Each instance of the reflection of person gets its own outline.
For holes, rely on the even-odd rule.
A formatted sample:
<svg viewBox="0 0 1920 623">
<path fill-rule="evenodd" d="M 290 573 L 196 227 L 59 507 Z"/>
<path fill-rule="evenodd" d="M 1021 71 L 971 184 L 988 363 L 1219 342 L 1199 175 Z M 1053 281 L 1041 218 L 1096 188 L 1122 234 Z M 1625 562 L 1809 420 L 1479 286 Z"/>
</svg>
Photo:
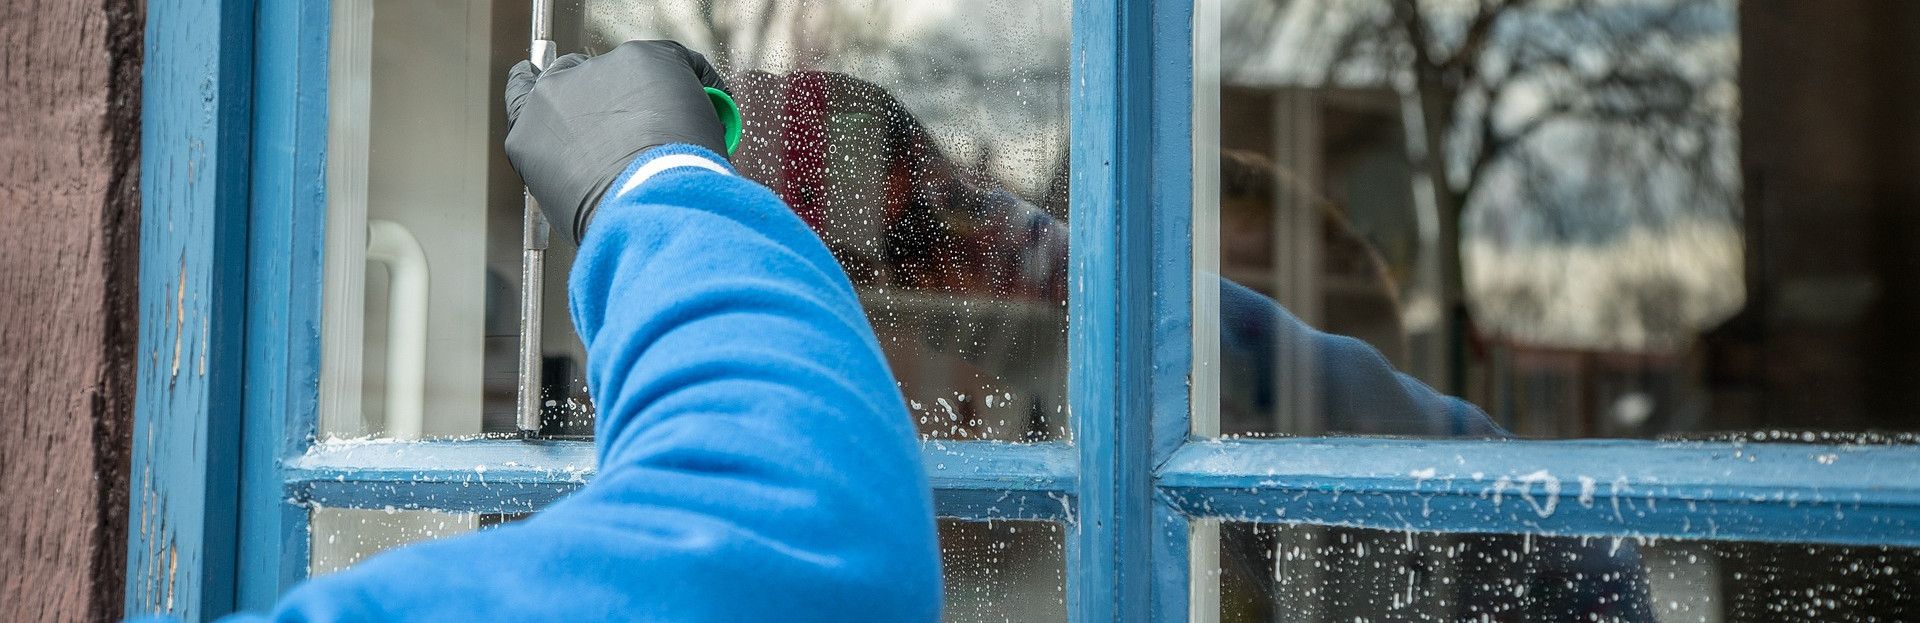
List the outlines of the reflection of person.
<svg viewBox="0 0 1920 623">
<path fill-rule="evenodd" d="M 1066 223 L 1008 191 L 1001 183 L 953 162 L 898 99 L 876 84 L 841 74 L 805 71 L 782 75 L 751 71 L 738 77 L 743 111 L 766 141 L 749 141 L 736 160 L 742 173 L 775 188 L 865 288 L 906 289 L 1013 299 L 1037 299 L 1063 310 L 1066 296 Z M 1277 428 L 1281 368 L 1306 375 L 1293 388 L 1316 393 L 1314 432 L 1463 437 L 1505 436 L 1480 410 L 1397 372 L 1391 359 L 1406 348 L 1394 283 L 1374 248 L 1328 203 L 1316 197 L 1282 197 L 1301 190 L 1269 160 L 1246 152 L 1224 152 L 1222 167 L 1222 251 L 1226 278 L 1219 279 L 1222 339 L 1222 429 L 1235 434 L 1308 432 Z M 1458 564 L 1419 563 L 1426 550 L 1405 552 L 1409 564 L 1452 568 L 1460 612 L 1511 612 L 1608 615 L 1627 620 L 1647 620 L 1645 584 L 1632 545 L 1617 548 L 1541 537 L 1533 554 L 1499 558 L 1512 564 L 1489 567 L 1475 562 L 1522 548 L 1518 540 L 1500 535 L 1457 539 Z M 910 368 L 940 354 L 974 363 L 1002 379 L 1032 380 L 1037 358 L 1063 359 L 1063 318 L 1049 329 L 1026 331 L 981 309 L 970 309 L 953 323 L 913 322 L 876 313 L 875 322 L 929 347 L 913 352 L 891 341 L 896 366 Z M 1266 285 L 1259 272 L 1299 258 L 1291 247 L 1283 258 L 1271 238 L 1279 205 L 1313 211 L 1288 222 L 1317 227 L 1316 247 L 1326 321 L 1317 330 L 1261 292 L 1235 282 Z M 1221 563 L 1248 568 L 1238 576 L 1264 578 L 1271 574 L 1250 570 L 1270 561 L 1276 532 L 1225 526 L 1229 546 Z M 1534 588 L 1521 597 L 1499 590 L 1515 577 Z M 1354 577 L 1327 577 L 1330 586 L 1366 584 L 1365 570 Z"/>
<path fill-rule="evenodd" d="M 1398 286 L 1381 254 L 1334 203 L 1306 190 L 1310 187 L 1263 155 L 1243 150 L 1222 149 L 1219 156 L 1220 177 L 1219 248 L 1221 276 L 1270 298 L 1281 299 L 1277 290 L 1278 271 L 1304 263 L 1315 273 L 1307 281 L 1320 309 L 1313 325 L 1326 332 L 1359 338 L 1377 350 L 1396 367 L 1406 367 L 1408 347 Z M 1281 229 L 1300 229 L 1312 240 L 1294 240 L 1289 245 L 1275 239 Z M 1285 247 L 1285 257 L 1276 253 Z M 1282 221 L 1281 212 L 1290 213 Z"/>
<path fill-rule="evenodd" d="M 773 189 L 826 243 L 860 290 L 873 323 L 924 435 L 937 438 L 1046 439 L 1064 430 L 1066 294 L 1066 229 L 988 176 L 950 159 L 923 125 L 886 89 L 856 77 L 833 72 L 801 71 L 779 74 L 750 70 L 728 78 L 750 131 L 733 160 L 740 173 Z"/>
<path fill-rule="evenodd" d="M 886 89 L 854 77 L 829 72 L 797 72 L 785 75 L 749 72 L 739 77 L 742 111 L 770 141 L 746 141 L 738 160 L 742 173 L 775 188 L 841 259 L 861 285 L 1045 302 L 1063 312 L 1067 294 L 1067 225 L 994 181 L 957 164 L 940 149 L 923 125 Z M 1405 349 L 1393 289 L 1376 255 L 1362 238 L 1336 218 L 1326 244 L 1335 272 L 1360 276 L 1361 292 L 1341 299 L 1343 313 L 1324 333 L 1301 321 L 1269 297 L 1225 278 L 1220 279 L 1224 430 L 1237 433 L 1276 432 L 1270 415 L 1278 410 L 1276 371 L 1288 356 L 1311 355 L 1304 386 L 1320 393 L 1318 432 L 1494 438 L 1505 434 L 1472 404 L 1442 395 L 1398 371 L 1381 353 Z M 917 338 L 932 351 L 954 354 L 1002 379 L 1038 392 L 1032 370 L 1054 370 L 1064 380 L 1065 318 L 1063 313 L 1036 327 L 1023 327 L 986 314 L 952 323 L 922 323 Z M 1242 154 L 1223 154 L 1223 218 L 1260 218 L 1284 185 L 1272 168 Z M 835 177 L 852 177 L 856 183 L 835 187 Z M 1223 251 L 1244 252 L 1245 245 L 1225 244 Z M 1271 221 L 1233 228 L 1271 227 Z"/>
<path fill-rule="evenodd" d="M 1066 223 L 1034 207 L 996 181 L 954 163 L 896 97 L 871 82 L 840 74 L 806 71 L 780 75 L 752 71 L 738 77 L 743 111 L 766 141 L 749 141 L 736 160 L 741 172 L 776 189 L 865 288 L 915 289 L 948 294 L 1043 300 L 1062 310 L 1066 295 Z M 1277 428 L 1281 368 L 1291 362 L 1307 375 L 1297 387 L 1317 393 L 1315 432 L 1485 438 L 1505 436 L 1476 406 L 1437 392 L 1395 370 L 1391 357 L 1406 350 L 1395 286 L 1373 247 L 1328 203 L 1316 197 L 1297 197 L 1284 205 L 1313 210 L 1326 320 L 1320 331 L 1295 317 L 1270 296 L 1224 277 L 1219 280 L 1222 334 L 1222 430 L 1231 433 L 1302 433 Z M 1491 579 L 1503 573 L 1540 585 L 1521 605 L 1566 613 L 1610 613 L 1628 620 L 1645 620 L 1645 588 L 1632 545 L 1613 551 L 1568 540 L 1540 538 L 1540 551 L 1495 570 L 1459 564 L 1459 604 L 1490 613 L 1518 607 L 1509 595 L 1471 586 L 1505 586 Z M 1013 383 L 1033 379 L 1038 359 L 1064 359 L 1063 321 L 1029 331 L 981 307 L 945 324 L 876 315 L 875 323 L 928 347 L 914 352 L 897 342 L 887 343 L 898 367 L 911 368 L 934 356 L 959 357 Z M 1270 236 L 1282 194 L 1300 191 L 1271 162 L 1253 153 L 1222 153 L 1222 233 L 1247 234 L 1221 242 L 1227 276 L 1262 282 L 1231 270 L 1235 265 L 1267 269 L 1297 257 L 1279 257 Z M 1228 538 L 1239 547 L 1226 552 L 1223 564 L 1253 567 L 1273 545 L 1273 532 L 1252 531 L 1251 538 Z M 1491 535 L 1460 542 L 1462 555 L 1508 551 L 1518 543 Z M 1287 359 L 1309 357 L 1307 366 Z"/>
<path fill-rule="evenodd" d="M 1259 278 L 1284 264 L 1310 259 L 1327 333 L 1312 330 L 1263 292 L 1221 279 L 1222 431 L 1230 433 L 1348 433 L 1437 437 L 1494 437 L 1507 435 L 1471 404 L 1439 393 L 1396 371 L 1387 354 L 1406 348 L 1394 283 L 1372 245 L 1353 228 L 1330 202 L 1310 193 L 1267 158 L 1248 152 L 1221 152 L 1221 255 L 1224 274 Z M 1312 539 L 1314 528 L 1281 529 L 1235 524 L 1222 527 L 1223 606 L 1248 618 L 1285 605 L 1251 599 L 1275 574 L 1276 555 L 1283 548 L 1314 551 L 1304 559 L 1352 555 L 1337 544 L 1359 543 L 1360 552 L 1372 545 L 1373 566 L 1332 566 L 1314 573 L 1319 591 L 1357 591 L 1422 583 L 1426 599 L 1402 602 L 1407 618 L 1427 607 L 1457 619 L 1515 613 L 1520 620 L 1587 620 L 1652 621 L 1647 584 L 1635 546 L 1564 538 L 1497 535 L 1413 535 L 1332 528 L 1339 538 Z M 1281 393 L 1290 389 L 1318 393 L 1311 420 L 1290 422 L 1306 431 L 1280 427 Z M 1313 231 L 1311 243 L 1280 258 L 1275 219 Z M 1328 602 L 1345 604 L 1359 613 L 1375 613 L 1375 605 L 1362 598 L 1331 595 Z M 1281 379 L 1289 373 L 1305 377 L 1291 386 Z"/>
<path fill-rule="evenodd" d="M 564 56 L 543 72 L 515 66 L 508 89 L 508 155 L 559 234 L 581 242 L 569 285 L 572 318 L 586 345 L 589 390 L 597 405 L 597 476 L 579 492 L 526 520 L 470 535 L 396 549 L 294 588 L 273 615 L 280 620 L 852 620 L 931 621 L 938 617 L 941 585 L 930 494 L 904 405 L 849 281 L 823 244 L 766 188 L 737 176 L 721 154 L 721 128 L 700 86 L 722 84 L 703 58 L 669 42 L 629 42 L 599 57 Z"/>
<path fill-rule="evenodd" d="M 1462 400 L 1440 394 L 1395 369 L 1394 359 L 1403 359 L 1406 343 L 1395 286 L 1376 250 L 1329 202 L 1310 193 L 1268 159 L 1250 152 L 1227 150 L 1221 153 L 1221 253 L 1223 274 L 1220 285 L 1222 431 L 1229 434 L 1361 434 L 1442 437 L 1493 437 L 1506 435 L 1481 410 Z M 1305 281 L 1325 312 L 1317 330 L 1274 301 L 1271 272 L 1296 262 L 1307 262 L 1317 273 Z M 1277 218 L 1288 227 L 1305 227 L 1314 233 L 1302 248 L 1284 248 L 1274 239 Z M 1311 392 L 1318 400 L 1282 406 L 1285 391 Z M 1306 417 L 1283 421 L 1278 417 L 1289 408 L 1305 412 Z"/>
</svg>

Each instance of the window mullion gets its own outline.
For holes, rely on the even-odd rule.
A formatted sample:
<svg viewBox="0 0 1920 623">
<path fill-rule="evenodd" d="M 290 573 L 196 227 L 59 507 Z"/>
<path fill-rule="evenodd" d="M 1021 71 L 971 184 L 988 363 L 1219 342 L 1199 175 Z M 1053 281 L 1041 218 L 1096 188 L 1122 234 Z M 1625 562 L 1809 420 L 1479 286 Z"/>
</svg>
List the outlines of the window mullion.
<svg viewBox="0 0 1920 623">
<path fill-rule="evenodd" d="M 307 576 L 307 510 L 285 503 L 282 462 L 304 451 L 315 431 L 320 355 L 315 331 L 320 324 L 325 211 L 325 195 L 312 183 L 326 175 L 326 78 L 330 3 L 276 0 L 260 4 L 256 19 L 259 47 L 255 55 L 253 153 L 247 265 L 246 394 L 241 438 L 235 605 L 239 610 L 268 610 L 283 590 Z"/>
<path fill-rule="evenodd" d="M 127 615 L 166 614 L 186 620 L 212 619 L 233 609 L 235 530 L 243 374 L 248 176 L 254 12 L 252 3 L 235 0 L 204 0 L 168 4 L 148 12 L 143 77 L 139 304 L 141 320 L 131 470 L 126 597 Z"/>
<path fill-rule="evenodd" d="M 1156 291 L 1154 160 L 1161 142 L 1155 127 L 1155 17 L 1160 5 L 1112 0 L 1077 0 L 1073 6 L 1072 66 L 1069 345 L 1069 394 L 1080 475 L 1076 518 L 1068 553 L 1068 602 L 1071 621 L 1144 621 L 1152 618 L 1155 598 L 1155 521 L 1152 475 L 1156 405 L 1165 397 L 1156 368 Z M 1176 260 L 1182 285 L 1188 278 L 1185 261 Z M 1183 392 L 1175 412 L 1185 412 Z M 1184 416 L 1178 416 L 1180 435 L 1184 437 Z M 1185 361 L 1174 369 L 1184 378 Z M 1179 341 L 1187 340 L 1181 324 Z"/>
</svg>

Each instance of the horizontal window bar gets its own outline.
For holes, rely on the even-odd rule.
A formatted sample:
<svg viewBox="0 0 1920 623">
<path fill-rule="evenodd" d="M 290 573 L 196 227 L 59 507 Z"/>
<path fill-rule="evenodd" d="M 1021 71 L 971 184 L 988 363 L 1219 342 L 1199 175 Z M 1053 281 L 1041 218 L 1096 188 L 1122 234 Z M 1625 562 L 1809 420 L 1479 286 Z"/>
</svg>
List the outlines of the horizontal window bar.
<svg viewBox="0 0 1920 623">
<path fill-rule="evenodd" d="M 510 440 L 418 441 L 414 442 L 378 441 L 332 442 L 315 445 L 309 452 L 288 462 L 288 493 L 297 502 L 348 508 L 429 509 L 456 512 L 517 513 L 534 511 L 585 485 L 594 473 L 595 457 L 591 442 L 526 442 Z M 936 511 L 943 516 L 965 519 L 1064 519 L 1074 484 L 1072 450 L 1062 444 L 1015 444 L 991 442 L 928 442 L 922 444 L 924 461 L 936 493 Z"/>
<path fill-rule="evenodd" d="M 965 519 L 1033 519 L 1066 520 L 1076 482 L 1075 471 L 1076 457 L 1072 449 L 1061 443 L 1019 444 L 995 442 L 924 441 L 921 446 L 926 468 L 935 491 L 936 512 L 943 516 Z"/>
<path fill-rule="evenodd" d="M 583 486 L 595 471 L 594 445 L 583 442 L 527 442 L 515 440 L 478 440 L 409 442 L 383 441 L 322 442 L 288 464 L 288 486 L 291 497 L 297 501 L 344 508 L 370 508 L 429 509 L 455 512 L 522 513 L 536 510 Z"/>
<path fill-rule="evenodd" d="M 1697 443 L 1625 441 L 1435 441 L 1367 439 L 1291 439 L 1192 442 L 1175 453 L 1160 469 L 1161 494 L 1190 515 L 1241 521 L 1322 524 L 1396 530 L 1702 538 L 1706 539 L 1920 546 L 1920 448 L 1901 446 Z"/>
</svg>

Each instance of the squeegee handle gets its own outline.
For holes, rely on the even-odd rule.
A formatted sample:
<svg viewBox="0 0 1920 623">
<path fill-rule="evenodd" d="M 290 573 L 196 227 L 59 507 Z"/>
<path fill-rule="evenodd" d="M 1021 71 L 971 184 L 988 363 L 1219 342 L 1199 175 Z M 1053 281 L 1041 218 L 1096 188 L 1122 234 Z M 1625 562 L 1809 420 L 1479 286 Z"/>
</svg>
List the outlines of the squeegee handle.
<svg viewBox="0 0 1920 623">
<path fill-rule="evenodd" d="M 523 189 L 523 254 L 519 317 L 519 340 L 517 356 L 516 425 L 523 438 L 531 439 L 538 436 L 542 417 L 542 357 L 541 338 L 543 314 L 545 252 L 549 245 L 549 226 L 532 195 Z M 557 47 L 551 36 L 552 0 L 535 0 L 532 4 L 532 28 L 529 59 L 537 68 L 543 69 L 555 59 Z"/>
</svg>

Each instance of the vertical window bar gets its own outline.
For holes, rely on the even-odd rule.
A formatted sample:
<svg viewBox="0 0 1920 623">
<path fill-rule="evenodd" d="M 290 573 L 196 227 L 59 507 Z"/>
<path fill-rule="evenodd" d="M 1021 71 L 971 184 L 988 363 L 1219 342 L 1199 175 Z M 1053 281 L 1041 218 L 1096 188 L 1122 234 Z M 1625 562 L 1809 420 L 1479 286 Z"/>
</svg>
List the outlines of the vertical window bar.
<svg viewBox="0 0 1920 623">
<path fill-rule="evenodd" d="M 1150 66 L 1146 84 L 1131 86 L 1136 91 L 1145 90 L 1147 99 L 1139 105 L 1149 121 L 1147 143 L 1139 150 L 1147 161 L 1141 168 L 1149 199 L 1135 210 L 1148 222 L 1151 250 L 1139 279 L 1151 279 L 1150 308 L 1152 368 L 1146 371 L 1153 384 L 1153 465 L 1161 464 L 1189 438 L 1195 398 L 1217 400 L 1217 387 L 1195 384 L 1195 354 L 1210 346 L 1217 352 L 1217 337 L 1203 345 L 1196 342 L 1202 326 L 1217 329 L 1218 323 L 1201 315 L 1205 322 L 1193 323 L 1196 304 L 1211 304 L 1217 311 L 1217 289 L 1195 288 L 1195 244 L 1211 244 L 1214 240 L 1194 237 L 1195 227 L 1206 225 L 1194 217 L 1194 154 L 1192 2 L 1151 2 L 1150 6 Z M 1202 289 L 1216 296 L 1201 297 Z"/>
<path fill-rule="evenodd" d="M 185 620 L 210 619 L 233 608 L 238 461 L 243 372 L 249 136 L 254 5 L 240 0 L 189 0 L 149 7 L 143 68 L 140 267 L 140 330 L 129 519 L 126 615 L 169 614 Z"/>
<path fill-rule="evenodd" d="M 1151 619 L 1155 590 L 1153 534 L 1156 529 L 1151 479 L 1155 396 L 1154 353 L 1154 222 L 1150 208 L 1152 147 L 1151 84 L 1152 9 L 1147 4 L 1120 0 L 1076 0 L 1073 5 L 1071 144 L 1071 284 L 1069 308 L 1070 402 L 1080 475 L 1075 524 L 1069 548 L 1068 607 L 1073 621 L 1145 621 Z"/>
<path fill-rule="evenodd" d="M 1220 337 L 1219 316 L 1219 288 L 1211 286 L 1219 279 L 1219 218 L 1220 46 L 1219 38 L 1220 0 L 1194 0 L 1191 31 L 1191 126 L 1192 188 L 1191 233 L 1192 317 L 1193 379 L 1191 409 L 1191 435 L 1199 439 L 1219 436 Z"/>
<path fill-rule="evenodd" d="M 319 234 L 327 226 L 326 193 L 319 181 L 327 177 L 329 39 L 332 3 L 295 0 L 271 0 L 261 3 L 257 16 L 253 150 L 247 286 L 246 397 L 240 447 L 241 493 L 239 504 L 235 602 L 239 610 L 267 611 L 283 590 L 307 575 L 307 509 L 287 502 L 283 461 L 301 454 L 317 427 L 321 348 L 318 331 L 321 320 L 325 239 Z"/>
<path fill-rule="evenodd" d="M 1194 0 L 1185 32 L 1190 63 L 1184 75 L 1188 76 L 1188 144 L 1191 160 L 1187 178 L 1192 202 L 1184 213 L 1190 217 L 1188 253 L 1173 248 L 1166 253 L 1186 257 L 1190 261 L 1191 323 L 1191 392 L 1189 405 L 1190 435 L 1194 438 L 1212 438 L 1220 435 L 1220 337 L 1218 281 L 1220 277 L 1219 222 L 1220 40 L 1220 0 Z M 1170 510 L 1161 512 L 1184 519 L 1187 558 L 1168 562 L 1187 566 L 1161 582 L 1163 590 L 1186 594 L 1186 619 L 1195 623 L 1212 623 L 1220 619 L 1219 548 L 1220 520 L 1211 518 L 1188 518 Z M 1179 37 L 1164 36 L 1168 48 L 1182 43 Z M 1176 618 L 1178 608 L 1170 608 L 1162 619 Z M 1177 73 L 1181 69 L 1171 66 L 1165 71 Z"/>
<path fill-rule="evenodd" d="M 316 4 L 328 4 L 325 79 L 321 85 L 304 85 L 312 99 L 326 102 L 321 118 L 326 119 L 325 220 L 325 281 L 321 288 L 327 309 L 322 321 L 322 364 L 327 370 L 319 382 L 321 430 L 333 434 L 359 434 L 366 430 L 361 414 L 365 329 L 364 301 L 368 234 L 368 199 L 373 16 L 374 0 L 330 0 Z"/>
<path fill-rule="evenodd" d="M 1213 282 L 1194 279 L 1198 268 L 1217 274 L 1217 266 L 1197 262 L 1198 252 L 1212 253 L 1214 238 L 1195 235 L 1213 222 L 1196 216 L 1194 169 L 1202 155 L 1195 152 L 1195 47 L 1193 31 L 1196 8 L 1192 2 L 1158 2 L 1151 4 L 1151 94 L 1148 104 L 1152 130 L 1150 152 L 1153 253 L 1152 258 L 1154 343 L 1153 452 L 1152 464 L 1156 470 L 1199 429 L 1209 425 L 1217 431 L 1217 376 L 1203 379 L 1197 364 L 1217 355 L 1217 288 L 1195 286 Z M 1214 585 L 1195 585 L 1191 578 L 1196 563 L 1210 564 L 1217 552 L 1217 521 L 1191 520 L 1157 495 L 1153 511 L 1156 525 L 1153 556 L 1156 593 L 1153 618 L 1160 621 L 1179 620 L 1217 607 L 1204 589 Z"/>
</svg>

